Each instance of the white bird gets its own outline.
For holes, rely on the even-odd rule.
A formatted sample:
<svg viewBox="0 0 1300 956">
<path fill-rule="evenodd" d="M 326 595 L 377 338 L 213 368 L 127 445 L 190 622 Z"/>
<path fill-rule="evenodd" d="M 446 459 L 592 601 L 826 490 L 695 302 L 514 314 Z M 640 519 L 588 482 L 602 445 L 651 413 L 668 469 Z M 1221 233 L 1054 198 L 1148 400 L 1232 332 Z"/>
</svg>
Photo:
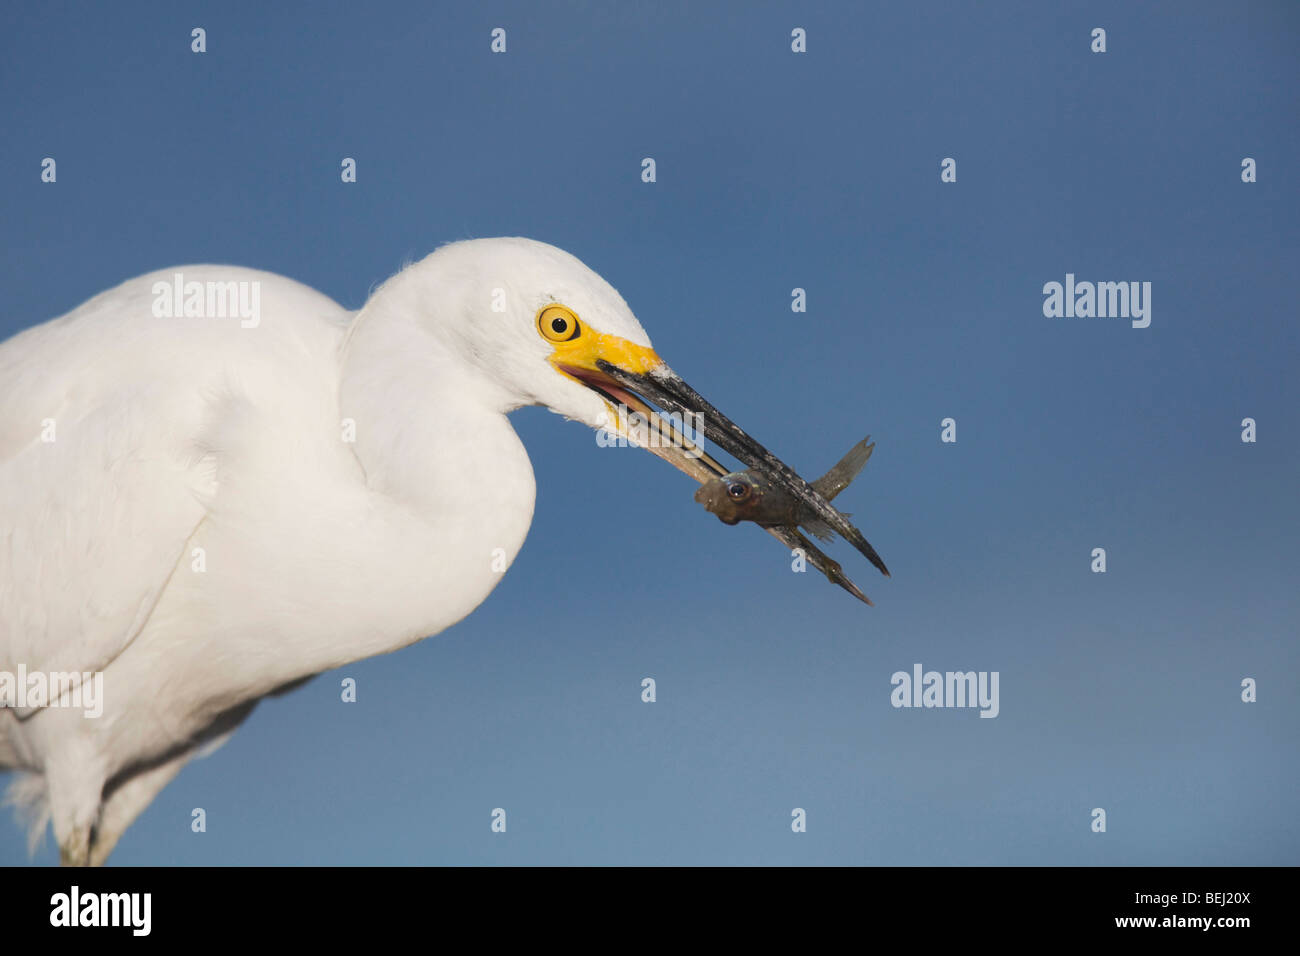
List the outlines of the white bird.
<svg viewBox="0 0 1300 956">
<path fill-rule="evenodd" d="M 859 533 L 803 481 L 690 389 L 664 364 L 620 294 L 576 258 L 542 242 L 506 237 L 449 244 L 389 279 L 356 314 L 289 278 L 247 269 L 206 265 L 170 269 L 133 279 L 0 345 L 0 704 L 0 769 L 21 770 L 9 798 L 30 816 L 33 845 L 51 822 L 64 864 L 101 864 L 133 820 L 192 757 L 223 742 L 262 697 L 291 688 L 323 671 L 411 644 L 464 618 L 485 599 L 523 543 L 533 513 L 535 486 L 529 459 L 505 413 L 535 403 L 585 424 L 628 433 L 628 408 L 653 417 L 643 397 L 670 411 L 703 413 L 708 437 L 810 502 L 840 534 Z M 727 470 L 690 442 L 650 449 L 700 481 Z M 213 289 L 257 304 L 257 315 L 202 316 Z M 96 673 L 102 675 L 101 715 L 87 716 Z M 26 691 L 47 679 L 47 700 Z"/>
</svg>

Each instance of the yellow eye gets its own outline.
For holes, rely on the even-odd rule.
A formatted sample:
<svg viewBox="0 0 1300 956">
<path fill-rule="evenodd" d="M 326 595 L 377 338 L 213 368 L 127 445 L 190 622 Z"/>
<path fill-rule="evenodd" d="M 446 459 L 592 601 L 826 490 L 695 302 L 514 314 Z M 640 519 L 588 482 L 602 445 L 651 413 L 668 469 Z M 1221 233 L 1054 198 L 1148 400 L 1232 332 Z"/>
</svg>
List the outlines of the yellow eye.
<svg viewBox="0 0 1300 956">
<path fill-rule="evenodd" d="M 551 305 L 542 309 L 538 315 L 538 328 L 543 337 L 549 341 L 558 343 L 572 341 L 581 334 L 581 327 L 576 315 L 566 307 L 561 305 Z"/>
</svg>

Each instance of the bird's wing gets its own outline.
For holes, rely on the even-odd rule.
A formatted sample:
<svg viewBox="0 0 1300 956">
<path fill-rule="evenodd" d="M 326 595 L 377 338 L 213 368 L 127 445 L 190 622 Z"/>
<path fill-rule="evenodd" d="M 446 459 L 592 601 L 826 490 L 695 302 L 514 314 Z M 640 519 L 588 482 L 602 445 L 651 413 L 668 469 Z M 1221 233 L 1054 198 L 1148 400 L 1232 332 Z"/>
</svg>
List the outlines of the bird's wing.
<svg viewBox="0 0 1300 956">
<path fill-rule="evenodd" d="M 77 685 L 83 672 L 102 671 L 137 635 L 184 554 L 186 542 L 205 514 L 187 479 L 187 464 L 166 453 L 169 437 L 157 411 L 170 400 L 160 384 L 133 379 L 125 362 L 116 387 L 107 388 L 93 369 L 96 349 L 105 364 L 117 355 L 110 342 L 87 334 L 94 324 L 83 321 L 60 327 L 66 318 L 28 331 L 0 346 L 0 671 L 54 674 L 76 673 L 67 686 Z M 19 717 L 36 708 L 18 708 Z"/>
<path fill-rule="evenodd" d="M 77 685 L 83 672 L 101 671 L 136 637 L 184 554 L 186 542 L 203 517 L 203 508 L 188 491 L 182 477 L 167 462 L 137 457 L 129 450 L 131 412 L 101 407 L 75 420 L 65 408 L 56 419 L 64 433 L 53 442 L 34 444 L 0 466 L 0 669 L 15 675 L 19 667 L 48 674 L 75 673 L 68 686 Z"/>
<path fill-rule="evenodd" d="M 205 447 L 217 396 L 230 377 L 284 378 L 332 353 L 345 312 L 325 297 L 284 277 L 232 267 L 184 267 L 186 278 L 260 282 L 263 322 L 257 329 L 241 328 L 237 319 L 158 318 L 151 310 L 154 283 L 171 279 L 171 270 L 135 278 L 94 298 L 64 316 L 29 329 L 0 344 L 0 671 L 89 672 L 104 670 L 138 635 L 174 575 L 194 573 L 189 542 L 215 498 L 221 448 Z"/>
</svg>

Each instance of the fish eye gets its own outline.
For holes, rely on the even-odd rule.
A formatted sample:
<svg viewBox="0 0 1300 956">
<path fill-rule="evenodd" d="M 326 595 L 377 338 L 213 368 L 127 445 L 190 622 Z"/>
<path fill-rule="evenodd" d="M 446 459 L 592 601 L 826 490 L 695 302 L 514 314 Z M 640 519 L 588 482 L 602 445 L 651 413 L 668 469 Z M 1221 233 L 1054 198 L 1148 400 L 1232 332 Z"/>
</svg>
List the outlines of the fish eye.
<svg viewBox="0 0 1300 956">
<path fill-rule="evenodd" d="M 556 343 L 574 341 L 581 333 L 581 327 L 576 314 L 563 305 L 553 304 L 542 308 L 538 314 L 538 328 L 541 335 L 549 341 Z"/>
<path fill-rule="evenodd" d="M 734 481 L 728 484 L 727 489 L 728 494 L 732 500 L 739 501 L 745 500 L 749 495 L 751 490 L 749 485 L 743 482 L 738 481 Z"/>
</svg>

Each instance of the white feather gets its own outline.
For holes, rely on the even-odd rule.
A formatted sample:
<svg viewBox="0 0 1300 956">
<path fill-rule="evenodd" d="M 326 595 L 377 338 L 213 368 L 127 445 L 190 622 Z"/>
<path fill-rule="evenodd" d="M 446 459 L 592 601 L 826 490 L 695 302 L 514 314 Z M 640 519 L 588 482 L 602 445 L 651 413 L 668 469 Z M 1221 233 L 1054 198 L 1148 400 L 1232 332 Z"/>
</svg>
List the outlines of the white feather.
<svg viewBox="0 0 1300 956">
<path fill-rule="evenodd" d="M 371 655 L 395 650 L 458 621 L 481 602 L 501 577 L 491 566 L 496 548 L 513 560 L 531 522 L 535 490 L 530 463 L 504 413 L 523 404 L 540 404 L 595 426 L 605 409 L 600 397 L 552 369 L 533 320 L 539 306 L 561 300 L 599 329 L 648 346 L 644 332 L 615 290 L 569 254 L 532 240 L 500 238 L 448 245 L 384 283 L 357 315 L 296 281 L 264 272 L 224 266 L 185 266 L 135 278 L 0 346 L 0 670 L 104 672 L 104 713 L 94 720 L 66 707 L 0 713 L 0 766 L 30 771 L 10 791 L 41 832 L 51 816 L 62 847 L 70 833 L 96 825 L 106 793 L 146 768 L 185 759 L 243 718 L 255 700 L 304 677 Z M 178 273 L 187 281 L 258 283 L 261 315 L 254 328 L 234 318 L 162 318 L 154 315 L 155 286 Z M 120 789 L 142 805 L 113 809 L 122 829 L 175 771 L 164 767 L 138 786 Z M 355 422 L 355 442 L 343 441 L 344 419 Z M 55 441 L 42 441 L 42 423 L 53 419 Z M 503 293 L 506 312 L 491 309 Z"/>
</svg>

